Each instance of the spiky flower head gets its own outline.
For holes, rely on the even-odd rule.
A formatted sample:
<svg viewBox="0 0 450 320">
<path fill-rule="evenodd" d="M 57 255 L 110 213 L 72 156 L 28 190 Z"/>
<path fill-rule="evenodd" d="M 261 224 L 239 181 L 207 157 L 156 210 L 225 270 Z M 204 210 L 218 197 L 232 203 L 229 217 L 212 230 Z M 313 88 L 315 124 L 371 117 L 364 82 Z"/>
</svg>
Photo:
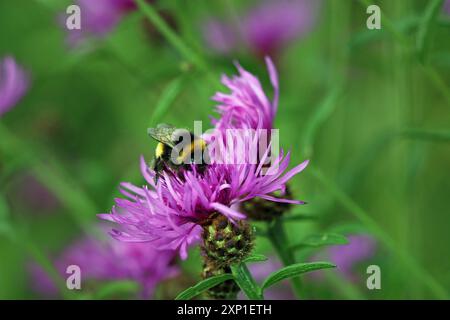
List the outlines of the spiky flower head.
<svg viewBox="0 0 450 320">
<path fill-rule="evenodd" d="M 219 266 L 227 264 L 238 263 L 248 256 L 253 248 L 253 232 L 252 228 L 248 222 L 244 220 L 241 220 L 233 224 L 228 218 L 221 214 L 213 213 L 204 224 L 202 250 L 203 255 L 214 261 Z"/>
<path fill-rule="evenodd" d="M 237 62 L 236 65 L 239 75 L 230 77 L 223 75 L 221 81 L 232 92 L 228 93 L 218 92 L 211 98 L 220 104 L 215 108 L 221 117 L 218 119 L 212 118 L 212 123 L 217 130 L 236 129 L 264 129 L 268 130 L 272 129 L 274 120 L 278 106 L 279 89 L 278 76 L 275 66 L 270 58 L 266 58 L 266 62 L 270 80 L 274 90 L 273 98 L 271 101 L 266 95 L 258 78 L 243 68 Z"/>
</svg>

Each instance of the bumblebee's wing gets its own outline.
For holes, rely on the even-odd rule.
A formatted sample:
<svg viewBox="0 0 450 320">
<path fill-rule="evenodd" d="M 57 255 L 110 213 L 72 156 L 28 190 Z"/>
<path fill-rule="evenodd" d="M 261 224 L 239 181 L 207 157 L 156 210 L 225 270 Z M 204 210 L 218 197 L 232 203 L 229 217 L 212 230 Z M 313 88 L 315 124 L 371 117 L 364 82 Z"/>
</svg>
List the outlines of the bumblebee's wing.
<svg viewBox="0 0 450 320">
<path fill-rule="evenodd" d="M 175 145 L 172 139 L 172 137 L 174 133 L 177 129 L 176 127 L 166 124 L 160 124 L 155 128 L 149 128 L 148 130 L 148 134 L 154 139 L 173 148 Z"/>
</svg>

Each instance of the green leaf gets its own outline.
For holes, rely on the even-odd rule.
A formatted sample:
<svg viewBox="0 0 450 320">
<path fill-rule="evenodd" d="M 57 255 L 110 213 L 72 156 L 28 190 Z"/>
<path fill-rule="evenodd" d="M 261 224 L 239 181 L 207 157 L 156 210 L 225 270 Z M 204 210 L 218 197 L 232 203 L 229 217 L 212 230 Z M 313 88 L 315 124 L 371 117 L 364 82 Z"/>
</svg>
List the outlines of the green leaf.
<svg viewBox="0 0 450 320">
<path fill-rule="evenodd" d="M 413 139 L 418 139 L 431 141 L 442 142 L 449 142 L 450 140 L 450 131 L 446 130 L 439 130 L 441 131 L 436 130 L 416 129 L 405 129 L 401 134 L 405 137 Z"/>
<path fill-rule="evenodd" d="M 428 6 L 426 7 L 425 12 L 418 30 L 417 37 L 417 49 L 420 61 L 423 63 L 426 62 L 427 56 L 435 26 L 437 25 L 436 20 L 440 12 L 443 5 L 444 0 L 434 0 L 429 2 Z"/>
<path fill-rule="evenodd" d="M 305 247 L 319 247 L 329 245 L 344 245 L 349 243 L 346 237 L 342 235 L 334 233 L 325 233 L 321 234 L 314 234 L 307 237 L 300 243 L 292 246 L 293 250 Z"/>
<path fill-rule="evenodd" d="M 260 262 L 268 260 L 269 259 L 265 256 L 261 254 L 252 254 L 252 255 L 248 257 L 243 260 L 243 263 L 258 262 Z"/>
<path fill-rule="evenodd" d="M 122 281 L 118 281 L 110 282 L 104 285 L 99 289 L 95 295 L 95 298 L 100 299 L 112 298 L 112 297 L 128 295 L 133 295 L 138 292 L 140 288 L 139 284 L 134 281 L 126 280 Z"/>
<path fill-rule="evenodd" d="M 184 77 L 179 77 L 169 83 L 162 93 L 158 101 L 151 117 L 150 125 L 156 125 L 161 119 L 163 115 L 167 112 L 169 108 L 173 103 L 181 91 L 183 81 Z"/>
<path fill-rule="evenodd" d="M 262 290 L 256 283 L 245 264 L 244 262 L 239 264 L 231 265 L 230 267 L 232 271 L 235 280 L 238 285 L 248 298 L 252 300 L 263 300 Z"/>
<path fill-rule="evenodd" d="M 219 275 L 211 277 L 201 281 L 195 285 L 185 290 L 178 295 L 175 299 L 176 300 L 188 300 L 194 297 L 211 288 L 212 288 L 221 283 L 228 280 L 234 279 L 233 275 L 231 274 L 221 274 L 223 275 Z"/>
<path fill-rule="evenodd" d="M 267 277 L 262 286 L 262 291 L 273 285 L 285 279 L 291 278 L 299 275 L 305 273 L 317 270 L 337 267 L 335 265 L 327 262 L 313 262 L 311 263 L 300 263 L 291 265 L 278 270 Z"/>
</svg>

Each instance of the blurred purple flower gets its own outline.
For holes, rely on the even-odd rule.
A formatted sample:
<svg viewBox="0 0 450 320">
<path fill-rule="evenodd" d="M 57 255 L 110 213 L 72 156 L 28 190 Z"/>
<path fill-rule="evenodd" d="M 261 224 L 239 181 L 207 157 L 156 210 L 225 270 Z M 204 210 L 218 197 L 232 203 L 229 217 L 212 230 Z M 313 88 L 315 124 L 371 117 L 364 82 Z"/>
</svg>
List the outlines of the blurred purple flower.
<svg viewBox="0 0 450 320">
<path fill-rule="evenodd" d="M 26 73 L 16 62 L 13 57 L 7 57 L 0 61 L 0 116 L 1 116 L 15 106 L 27 90 L 29 81 Z"/>
<path fill-rule="evenodd" d="M 328 253 L 331 261 L 336 264 L 339 271 L 348 279 L 354 279 L 358 278 L 353 274 L 353 269 L 356 264 L 360 262 L 368 259 L 373 256 L 375 252 L 376 246 L 375 240 L 373 238 L 366 235 L 352 235 L 348 237 L 349 244 L 345 246 L 334 246 L 330 248 Z"/>
<path fill-rule="evenodd" d="M 16 190 L 15 194 L 20 201 L 24 203 L 29 210 L 33 213 L 41 213 L 54 211 L 60 205 L 57 199 L 51 191 L 34 177 L 28 174 L 23 177 L 19 183 Z"/>
<path fill-rule="evenodd" d="M 333 246 L 323 251 L 313 258 L 313 260 L 320 260 L 320 258 L 328 259 L 337 266 L 336 271 L 340 273 L 345 278 L 350 281 L 357 281 L 359 277 L 355 272 L 355 266 L 359 263 L 364 261 L 374 256 L 376 249 L 376 240 L 369 236 L 360 234 L 362 235 L 351 235 L 347 237 L 349 244 L 345 245 Z M 318 279 L 320 278 L 321 272 L 312 274 L 313 278 Z"/>
<path fill-rule="evenodd" d="M 446 0 L 446 2 L 444 4 L 444 11 L 448 14 L 450 14 L 450 0 Z"/>
<path fill-rule="evenodd" d="M 314 21 L 313 6 L 313 2 L 309 0 L 266 0 L 261 5 L 250 12 L 243 20 L 242 29 L 244 41 L 249 44 L 254 51 L 262 56 L 270 54 L 274 55 L 287 44 L 309 32 Z"/>
<path fill-rule="evenodd" d="M 240 46 L 248 47 L 255 53 L 260 56 L 264 56 L 269 55 L 274 57 L 287 45 L 308 33 L 311 29 L 315 21 L 315 14 L 317 3 L 311 0 L 264 0 L 256 6 L 251 8 L 246 14 L 238 18 L 239 24 L 228 22 L 226 23 L 211 19 L 203 27 L 205 40 L 209 47 L 215 51 L 222 54 L 227 54 L 232 50 L 238 50 Z M 216 21 L 214 26 L 210 21 Z M 220 50 L 224 48 L 228 50 Z"/>
<path fill-rule="evenodd" d="M 218 53 L 226 55 L 233 51 L 237 45 L 237 41 L 236 36 L 232 27 L 226 23 L 222 22 L 218 20 L 211 19 L 204 23 L 203 28 L 203 35 L 207 43 L 211 49 Z"/>
<path fill-rule="evenodd" d="M 276 257 L 270 256 L 267 261 L 259 263 L 255 263 L 248 266 L 249 270 L 256 281 L 261 284 L 270 274 L 278 270 L 283 267 L 282 263 Z M 265 299 L 272 300 L 293 300 L 296 298 L 293 294 L 288 281 L 283 281 L 278 284 L 269 288 L 264 291 L 264 295 Z M 240 299 L 245 299 L 242 293 Z"/>
<path fill-rule="evenodd" d="M 88 37 L 103 37 L 111 33 L 119 22 L 120 22 L 124 15 L 131 11 L 136 9 L 136 5 L 134 0 L 77 0 L 76 3 L 80 8 L 81 14 L 81 30 L 68 30 L 68 43 L 73 46 L 75 46 L 79 44 Z"/>
<path fill-rule="evenodd" d="M 212 160 L 204 172 L 198 172 L 194 164 L 190 170 L 182 170 L 178 173 L 166 170 L 156 185 L 154 181 L 155 172 L 149 169 L 144 159 L 141 157 L 141 173 L 149 185 L 141 188 L 128 183 L 121 183 L 121 193 L 128 199 L 116 199 L 111 214 L 100 214 L 100 218 L 120 224 L 121 230 L 112 230 L 111 236 L 123 241 L 140 242 L 151 242 L 157 248 L 162 249 L 179 250 L 182 259 L 186 259 L 188 247 L 201 240 L 202 224 L 211 214 L 218 212 L 233 221 L 247 218 L 239 209 L 239 204 L 256 197 L 270 201 L 300 204 L 304 202 L 274 197 L 270 194 L 279 190 L 283 192 L 288 181 L 307 166 L 308 160 L 287 171 L 290 159 L 289 153 L 284 156 L 282 150 L 264 174 L 263 166 L 268 156 L 269 148 L 256 163 L 248 161 L 237 162 L 249 152 L 245 145 L 237 145 L 234 136 L 221 139 L 220 129 L 216 141 L 217 149 L 226 150 L 231 145 L 238 146 L 227 156 L 236 157 L 223 164 L 215 154 L 209 153 Z M 261 88 L 256 86 L 255 78 L 249 73 L 245 73 L 245 81 L 238 81 L 228 84 L 240 94 L 227 100 L 225 95 L 221 99 L 223 111 L 227 109 L 226 104 L 242 106 L 252 98 L 269 108 L 269 102 L 263 99 L 264 93 Z M 250 112 L 239 107 L 234 113 L 244 129 L 257 125 L 260 129 L 263 122 L 245 123 L 246 115 Z M 266 110 L 271 118 L 275 112 Z M 273 67 L 271 77 L 275 75 L 275 71 Z M 226 121 L 218 120 L 219 123 L 229 123 Z M 245 98 L 244 102 L 238 101 Z M 245 71 L 241 68 L 241 74 Z"/>
<path fill-rule="evenodd" d="M 82 289 L 84 282 L 128 280 L 136 281 L 141 287 L 141 294 L 142 298 L 151 298 L 158 283 L 166 279 L 174 277 L 178 275 L 179 270 L 173 263 L 176 253 L 173 251 L 159 251 L 146 244 L 138 243 L 128 243 L 117 241 L 111 238 L 106 242 L 91 238 L 86 238 L 75 243 L 64 251 L 55 261 L 55 266 L 63 278 L 67 277 L 66 270 L 69 265 L 76 265 L 80 267 L 82 278 Z M 36 286 L 37 291 L 50 296 L 56 296 L 57 290 L 50 278 L 40 267 L 33 265 L 31 270 Z"/>
<path fill-rule="evenodd" d="M 264 92 L 258 79 L 253 75 L 244 69 L 238 64 L 235 64 L 239 72 L 239 76 L 228 77 L 225 75 L 222 76 L 222 83 L 231 90 L 231 94 L 217 93 L 213 96 L 213 100 L 220 103 L 216 108 L 221 118 L 212 120 L 213 125 L 219 130 L 230 129 L 272 129 L 274 120 L 278 106 L 278 98 L 279 94 L 278 77 L 276 69 L 270 58 L 266 58 L 266 62 L 271 83 L 274 89 L 274 97 L 271 102 Z"/>
</svg>

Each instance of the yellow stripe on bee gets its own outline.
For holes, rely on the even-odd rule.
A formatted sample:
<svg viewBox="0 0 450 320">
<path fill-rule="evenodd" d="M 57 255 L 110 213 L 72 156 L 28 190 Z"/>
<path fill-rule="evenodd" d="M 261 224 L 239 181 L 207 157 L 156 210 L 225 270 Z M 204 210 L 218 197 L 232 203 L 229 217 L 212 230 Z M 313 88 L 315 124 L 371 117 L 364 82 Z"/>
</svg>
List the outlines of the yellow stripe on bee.
<svg viewBox="0 0 450 320">
<path fill-rule="evenodd" d="M 195 150 L 199 150 L 203 151 L 206 147 L 206 142 L 202 139 L 195 139 L 187 150 L 187 152 L 185 152 L 185 149 L 182 150 L 179 157 L 177 159 L 179 163 L 184 163 L 188 161 Z"/>
<path fill-rule="evenodd" d="M 164 153 L 164 149 L 165 147 L 163 143 L 159 142 L 156 147 L 155 154 L 156 158 L 158 158 L 162 157 L 163 153 Z"/>
</svg>

